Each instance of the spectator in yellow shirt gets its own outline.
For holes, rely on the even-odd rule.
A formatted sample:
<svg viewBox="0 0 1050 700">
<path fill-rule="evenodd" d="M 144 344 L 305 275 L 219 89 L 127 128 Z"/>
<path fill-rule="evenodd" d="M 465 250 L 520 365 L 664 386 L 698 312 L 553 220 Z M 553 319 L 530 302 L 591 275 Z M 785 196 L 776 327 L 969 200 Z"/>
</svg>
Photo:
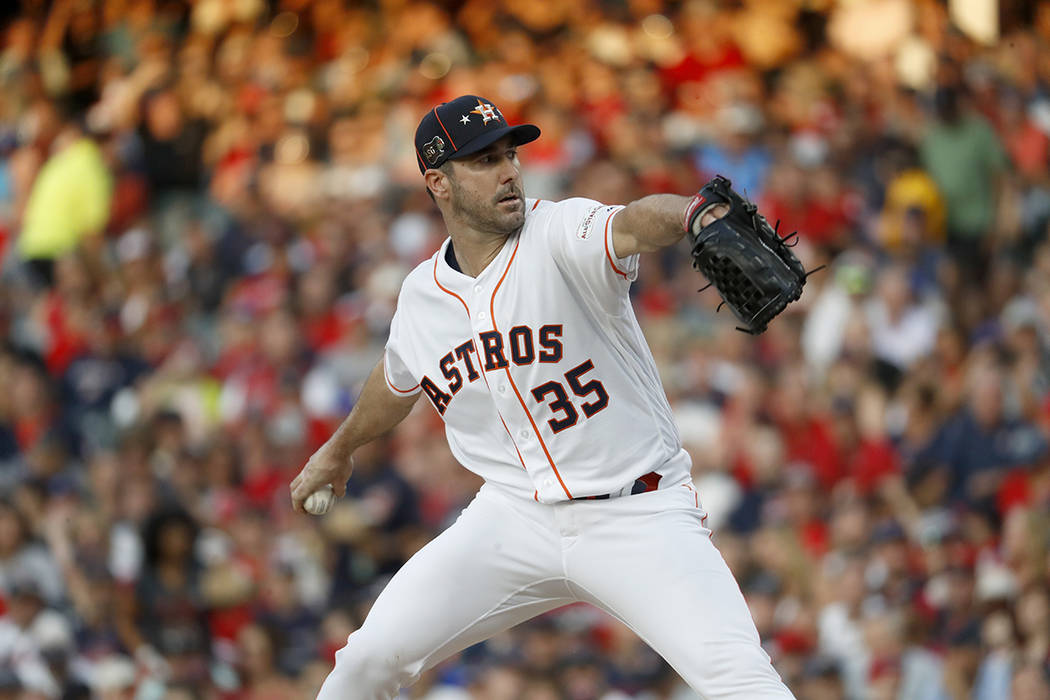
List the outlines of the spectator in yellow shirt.
<svg viewBox="0 0 1050 700">
<path fill-rule="evenodd" d="M 27 202 L 17 246 L 20 257 L 28 262 L 44 283 L 51 284 L 53 260 L 75 249 L 85 237 L 101 233 L 108 221 L 113 185 L 113 179 L 99 146 L 76 125 L 71 123 L 56 138 L 51 154 L 35 179 Z"/>
</svg>

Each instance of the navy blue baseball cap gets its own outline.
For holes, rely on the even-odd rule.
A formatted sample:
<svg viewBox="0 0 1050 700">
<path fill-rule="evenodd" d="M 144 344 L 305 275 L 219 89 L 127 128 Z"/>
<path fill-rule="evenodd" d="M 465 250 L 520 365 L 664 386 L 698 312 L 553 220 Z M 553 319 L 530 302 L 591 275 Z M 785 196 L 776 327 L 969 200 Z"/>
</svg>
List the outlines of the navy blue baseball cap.
<svg viewBox="0 0 1050 700">
<path fill-rule="evenodd" d="M 464 95 L 435 107 L 427 113 L 419 123 L 415 136 L 415 146 L 421 174 L 430 168 L 440 167 L 447 160 L 472 154 L 482 150 L 507 135 L 512 135 L 517 146 L 536 140 L 540 135 L 540 129 L 532 124 L 509 125 L 499 110 L 490 100 L 474 95 Z"/>
</svg>

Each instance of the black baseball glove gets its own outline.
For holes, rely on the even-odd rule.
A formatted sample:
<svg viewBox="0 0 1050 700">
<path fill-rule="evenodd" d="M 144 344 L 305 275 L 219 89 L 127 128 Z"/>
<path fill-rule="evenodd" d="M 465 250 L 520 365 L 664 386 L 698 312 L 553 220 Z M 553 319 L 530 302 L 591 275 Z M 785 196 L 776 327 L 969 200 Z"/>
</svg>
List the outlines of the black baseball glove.
<svg viewBox="0 0 1050 700">
<path fill-rule="evenodd" d="M 778 233 L 757 210 L 756 206 L 733 190 L 729 180 L 717 175 L 703 187 L 693 199 L 686 213 L 686 230 L 692 244 L 693 266 L 702 272 L 718 290 L 723 299 L 743 325 L 739 330 L 756 335 L 762 333 L 772 319 L 783 311 L 789 303 L 800 298 L 808 274 L 787 243 L 795 234 L 781 238 Z M 728 211 L 722 217 L 702 227 L 703 213 L 719 204 L 728 205 Z"/>
</svg>

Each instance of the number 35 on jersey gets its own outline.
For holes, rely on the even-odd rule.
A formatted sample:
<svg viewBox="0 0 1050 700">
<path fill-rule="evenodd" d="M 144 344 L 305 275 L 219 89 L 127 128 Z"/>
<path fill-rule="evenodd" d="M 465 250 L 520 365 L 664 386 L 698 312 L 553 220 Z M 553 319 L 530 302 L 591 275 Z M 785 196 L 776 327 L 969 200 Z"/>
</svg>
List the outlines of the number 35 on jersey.
<svg viewBox="0 0 1050 700">
<path fill-rule="evenodd" d="M 537 363 L 560 364 L 563 357 L 562 324 L 546 324 L 535 330 L 526 325 L 515 326 L 505 335 L 499 331 L 488 331 L 479 334 L 483 352 L 479 354 L 472 340 L 467 340 L 449 351 L 438 363 L 443 376 L 440 380 L 425 375 L 420 382 L 421 388 L 442 416 L 454 397 L 466 383 L 477 381 L 481 376 L 478 368 L 488 372 L 510 369 L 511 364 L 525 366 Z M 610 399 L 603 383 L 591 374 L 595 368 L 592 360 L 588 359 L 571 368 L 556 380 L 550 380 L 530 389 L 528 393 L 539 403 L 548 405 L 552 416 L 546 421 L 555 434 L 573 426 L 580 420 L 580 412 L 587 419 L 607 407 Z M 570 397 L 569 391 L 580 400 L 579 409 Z"/>
</svg>

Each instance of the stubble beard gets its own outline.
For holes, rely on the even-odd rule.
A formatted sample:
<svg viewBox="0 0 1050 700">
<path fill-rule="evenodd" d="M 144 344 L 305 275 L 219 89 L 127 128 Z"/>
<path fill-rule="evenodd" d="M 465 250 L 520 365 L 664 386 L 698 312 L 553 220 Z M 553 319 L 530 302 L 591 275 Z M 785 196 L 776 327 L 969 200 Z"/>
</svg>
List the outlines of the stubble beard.
<svg viewBox="0 0 1050 700">
<path fill-rule="evenodd" d="M 451 204 L 454 215 L 473 229 L 502 236 L 514 234 L 523 227 L 525 219 L 525 203 L 523 193 L 520 188 L 514 188 L 513 192 L 519 196 L 517 204 L 512 210 L 499 203 L 499 199 L 506 196 L 508 192 L 504 191 L 494 198 L 486 199 L 461 187 L 455 180 L 451 180 Z"/>
</svg>

